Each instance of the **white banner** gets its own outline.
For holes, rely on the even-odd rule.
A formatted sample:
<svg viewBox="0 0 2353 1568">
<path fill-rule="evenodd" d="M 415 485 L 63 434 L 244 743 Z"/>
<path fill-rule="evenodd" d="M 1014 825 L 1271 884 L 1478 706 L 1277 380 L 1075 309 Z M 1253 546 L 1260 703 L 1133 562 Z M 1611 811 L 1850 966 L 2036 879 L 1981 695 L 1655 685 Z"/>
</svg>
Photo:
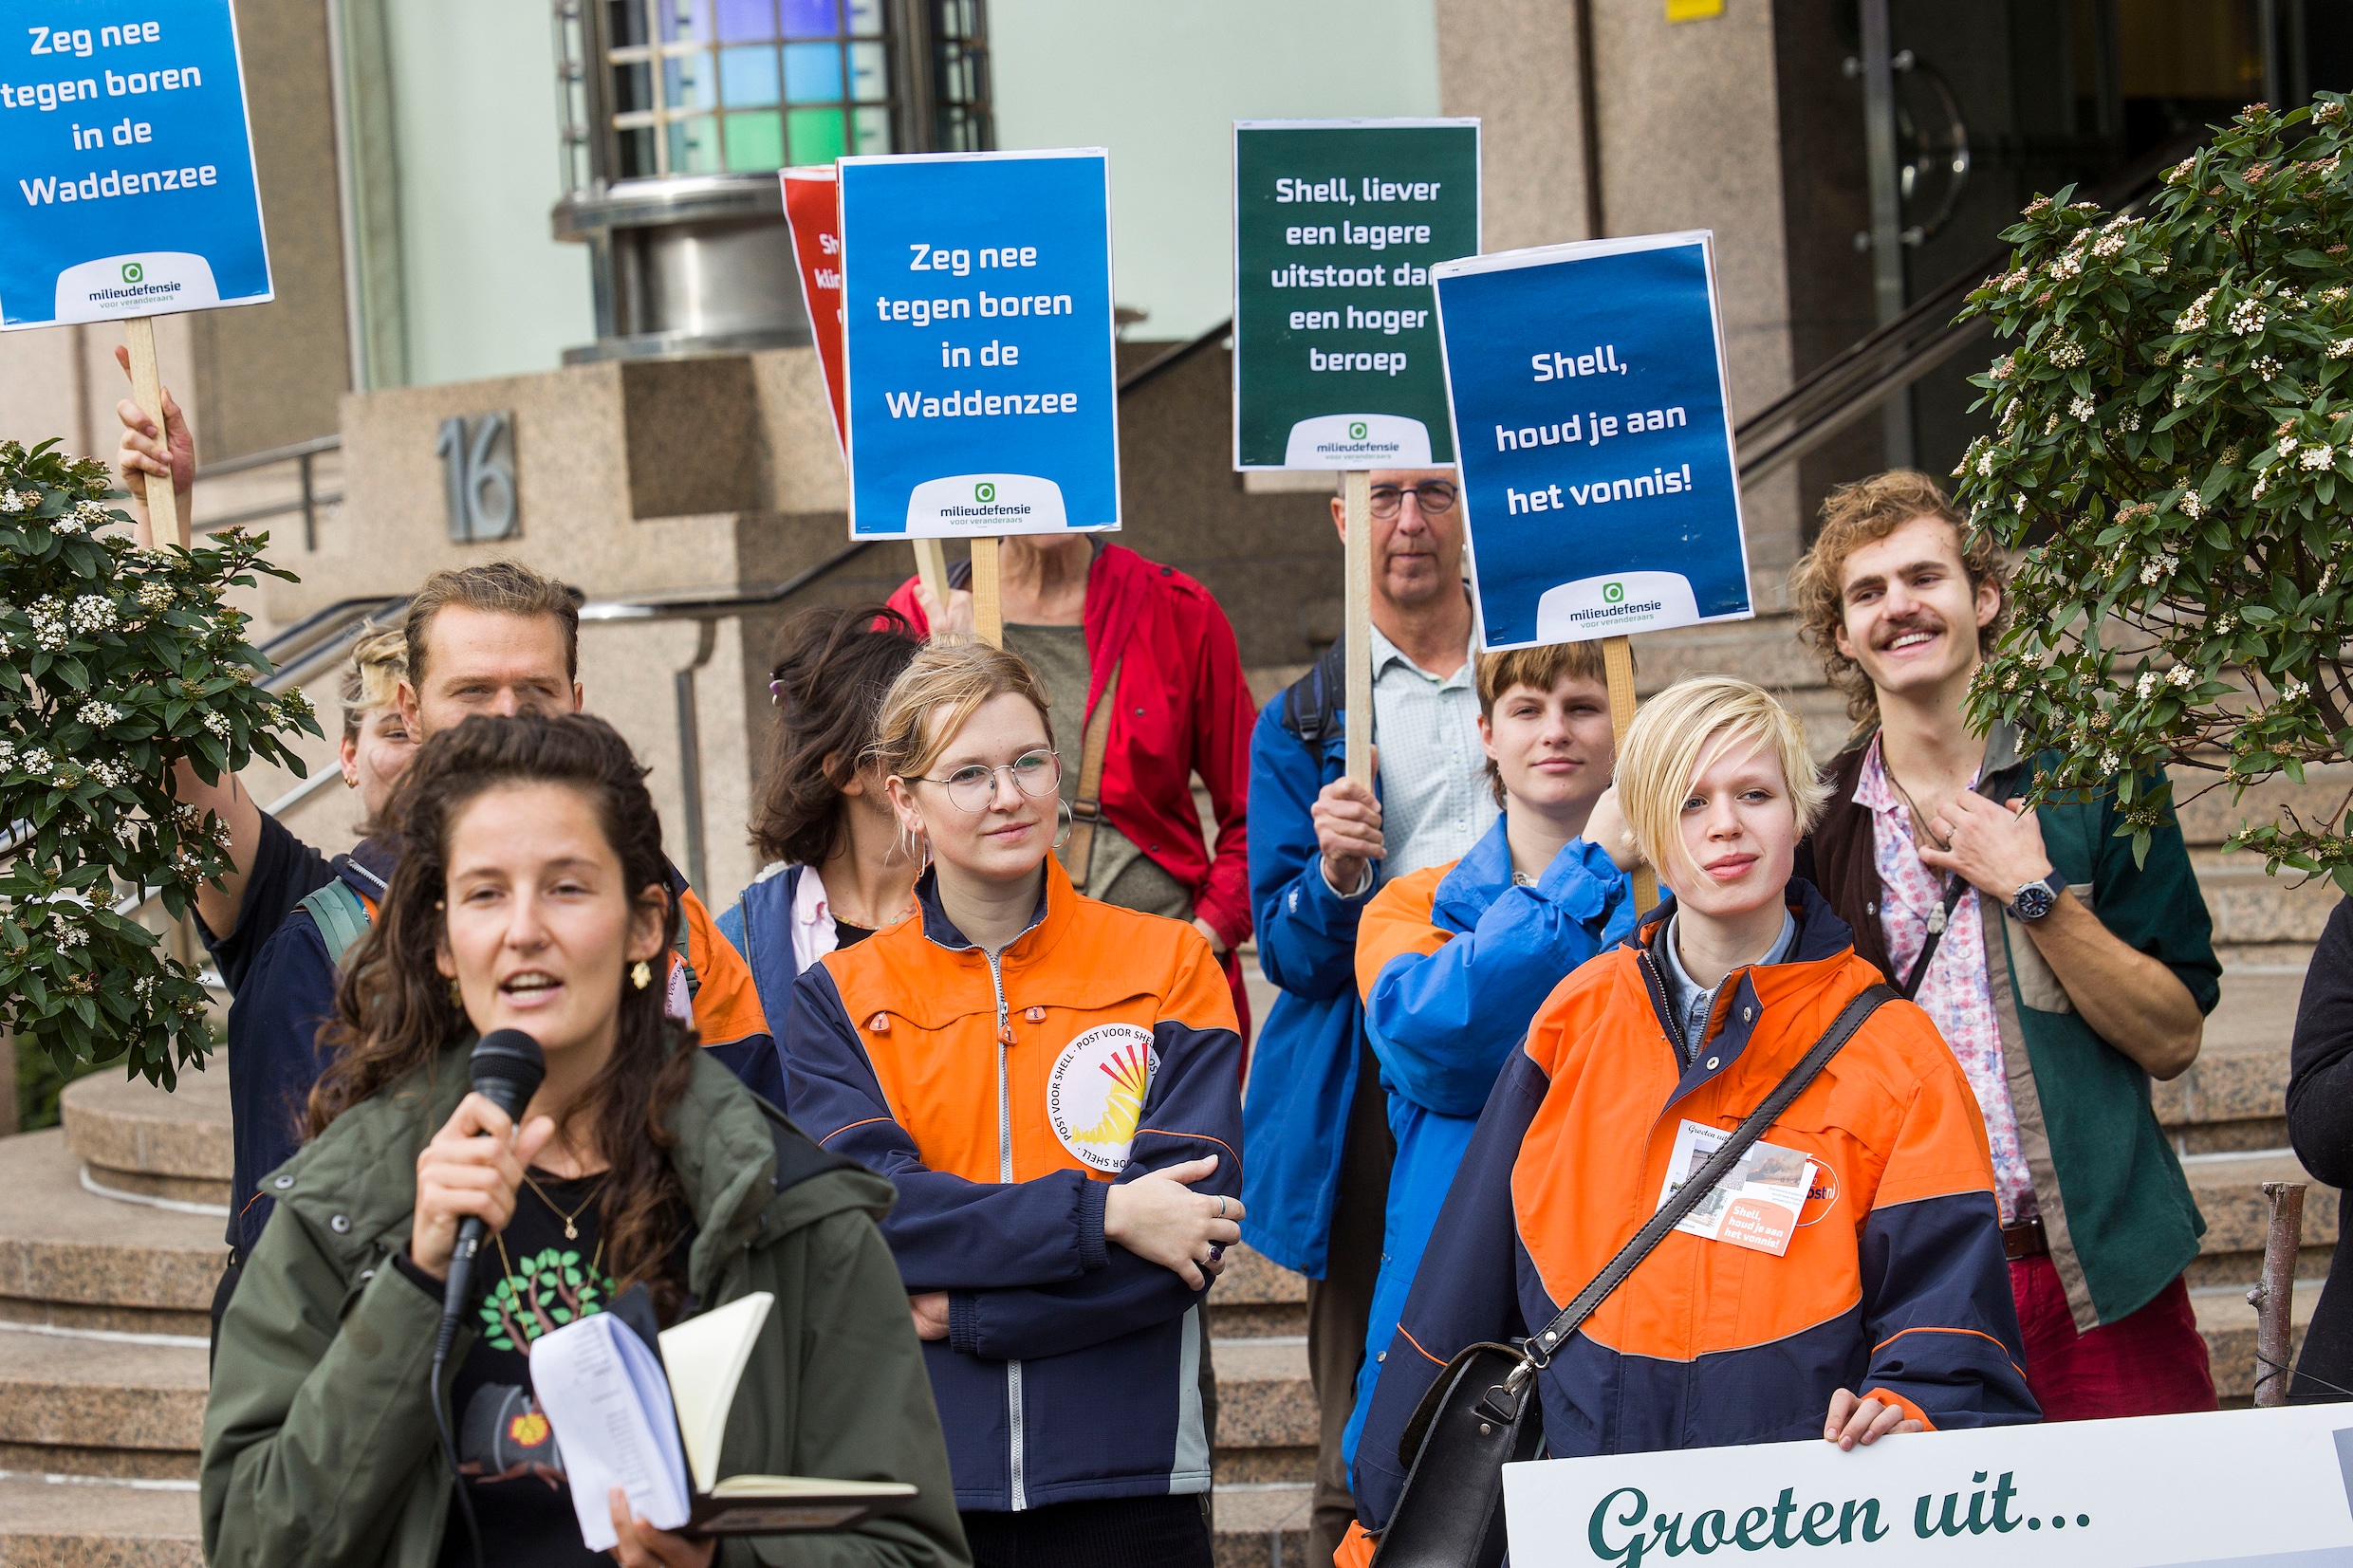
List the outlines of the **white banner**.
<svg viewBox="0 0 2353 1568">
<path fill-rule="evenodd" d="M 1736 1547 L 1734 1561 L 1778 1564 L 1842 1563 L 2160 1568 L 2195 1564 L 2263 1564 L 2267 1568 L 2353 1567 L 2353 1406 L 2321 1406 L 1905 1435 L 1846 1452 L 1820 1441 L 1533 1462 L 1504 1469 L 1512 1568 L 1664 1567 L 1669 1559 Z"/>
</svg>

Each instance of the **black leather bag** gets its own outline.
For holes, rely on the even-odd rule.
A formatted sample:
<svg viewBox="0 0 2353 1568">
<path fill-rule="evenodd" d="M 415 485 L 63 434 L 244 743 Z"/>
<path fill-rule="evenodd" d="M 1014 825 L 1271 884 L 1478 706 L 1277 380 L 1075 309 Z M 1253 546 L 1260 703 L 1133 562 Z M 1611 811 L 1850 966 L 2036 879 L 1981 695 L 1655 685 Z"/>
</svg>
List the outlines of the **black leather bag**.
<svg viewBox="0 0 2353 1568">
<path fill-rule="evenodd" d="M 1899 998 L 1894 988 L 1879 983 L 1854 997 L 1819 1040 L 1691 1180 L 1685 1182 L 1586 1286 L 1540 1333 L 1515 1346 L 1476 1343 L 1458 1353 L 1430 1387 L 1399 1444 L 1399 1460 L 1408 1470 L 1405 1485 L 1372 1558 L 1372 1568 L 1498 1568 L 1507 1551 L 1501 1467 L 1540 1454 L 1544 1438 L 1535 1377 L 1570 1336 L 1732 1170 L 1881 1004 Z"/>
</svg>

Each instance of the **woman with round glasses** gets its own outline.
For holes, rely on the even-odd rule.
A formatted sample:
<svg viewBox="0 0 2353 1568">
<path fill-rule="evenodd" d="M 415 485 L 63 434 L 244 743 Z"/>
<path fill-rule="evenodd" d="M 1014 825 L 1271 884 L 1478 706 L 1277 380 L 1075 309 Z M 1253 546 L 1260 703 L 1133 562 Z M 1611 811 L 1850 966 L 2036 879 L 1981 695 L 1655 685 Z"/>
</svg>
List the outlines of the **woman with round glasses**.
<svg viewBox="0 0 2353 1568">
<path fill-rule="evenodd" d="M 1238 1037 L 1227 985 L 1205 938 L 1188 923 L 1081 898 L 1051 851 L 1065 819 L 1046 688 L 1023 660 L 984 644 L 934 644 L 916 656 L 883 702 L 875 753 L 903 832 L 928 839 L 933 861 L 917 884 L 917 917 L 825 955 L 800 978 L 780 1041 L 794 1119 L 829 1151 L 852 1156 L 896 1182 L 899 1198 L 882 1229 L 895 1253 L 947 1431 L 958 1507 L 980 1568 L 1056 1568 L 1108 1559 L 1137 1568 L 1209 1568 L 1209 1445 L 1196 1378 L 1203 1353 L 1199 1306 L 1240 1227 Z"/>
</svg>

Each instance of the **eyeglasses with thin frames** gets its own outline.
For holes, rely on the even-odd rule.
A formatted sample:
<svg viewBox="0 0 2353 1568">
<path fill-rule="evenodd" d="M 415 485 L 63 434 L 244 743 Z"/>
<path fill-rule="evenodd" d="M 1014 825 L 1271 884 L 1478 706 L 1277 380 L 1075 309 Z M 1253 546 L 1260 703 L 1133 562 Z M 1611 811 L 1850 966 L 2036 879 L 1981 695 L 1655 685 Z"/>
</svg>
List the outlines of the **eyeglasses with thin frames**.
<svg viewBox="0 0 2353 1568">
<path fill-rule="evenodd" d="M 1062 775 L 1059 753 L 1047 747 L 1025 752 L 1010 764 L 994 766 L 973 764 L 959 767 L 944 778 L 917 776 L 918 780 L 943 786 L 954 805 L 968 813 L 977 814 L 989 810 L 996 796 L 998 774 L 1008 775 L 1021 794 L 1037 800 L 1056 795 Z"/>
<path fill-rule="evenodd" d="M 1371 488 L 1369 507 L 1372 518 L 1384 521 L 1399 516 L 1405 494 L 1412 493 L 1422 517 L 1427 518 L 1442 516 L 1453 508 L 1457 497 L 1457 487 L 1449 481 L 1429 480 L 1408 488 L 1384 485 Z"/>
</svg>

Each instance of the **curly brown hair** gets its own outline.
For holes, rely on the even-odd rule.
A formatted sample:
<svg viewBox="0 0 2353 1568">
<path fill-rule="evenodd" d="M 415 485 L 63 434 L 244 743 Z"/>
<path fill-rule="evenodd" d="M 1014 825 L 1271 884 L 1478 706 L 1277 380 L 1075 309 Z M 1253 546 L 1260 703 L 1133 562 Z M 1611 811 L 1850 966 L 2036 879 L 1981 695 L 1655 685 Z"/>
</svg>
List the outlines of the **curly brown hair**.
<svg viewBox="0 0 2353 1568">
<path fill-rule="evenodd" d="M 467 1070 L 451 1050 L 472 1028 L 435 961 L 445 933 L 443 913 L 450 839 L 466 806 L 493 788 L 551 783 L 576 789 L 594 805 L 605 839 L 621 862 L 624 888 L 672 887 L 658 819 L 630 747 L 607 723 L 589 715 L 472 716 L 433 737 L 417 749 L 387 813 L 404 834 L 401 858 L 367 935 L 344 966 L 337 991 L 337 1015 L 321 1037 L 333 1055 L 308 1098 L 307 1135 L 316 1138 L 341 1115 L 420 1071 Z M 634 987 L 616 972 L 617 1042 L 609 1061 L 562 1114 L 563 1128 L 584 1123 L 611 1170 L 598 1198 L 602 1230 L 619 1288 L 644 1280 L 665 1319 L 683 1302 L 685 1283 L 666 1266 L 689 1206 L 668 1156 L 676 1140 L 668 1124 L 696 1068 L 696 1036 L 664 1014 L 664 987 Z M 679 915 L 673 896 L 661 916 L 665 947 L 675 942 Z"/>
<path fill-rule="evenodd" d="M 819 866 L 840 847 L 846 830 L 842 788 L 864 765 L 877 738 L 878 716 L 889 689 L 923 646 L 908 618 L 883 605 L 815 609 L 791 617 L 780 633 L 770 684 L 779 715 L 767 773 L 750 818 L 750 841 L 764 859 Z"/>
<path fill-rule="evenodd" d="M 1848 717 L 1862 727 L 1877 720 L 1877 692 L 1861 666 L 1839 652 L 1836 639 L 1843 625 L 1843 572 L 1847 559 L 1857 549 L 1883 539 L 1907 523 L 1926 515 L 1951 524 L 1973 591 L 1990 580 L 2003 598 L 2001 611 L 1977 633 L 1980 658 L 1990 657 L 2009 616 L 2008 563 L 1989 535 L 1972 528 L 1933 477 L 1914 470 L 1893 470 L 1832 489 L 1821 507 L 1821 526 L 1812 546 L 1789 571 L 1789 599 L 1799 617 L 1801 636 L 1819 653 L 1827 680 L 1846 696 Z"/>
</svg>

